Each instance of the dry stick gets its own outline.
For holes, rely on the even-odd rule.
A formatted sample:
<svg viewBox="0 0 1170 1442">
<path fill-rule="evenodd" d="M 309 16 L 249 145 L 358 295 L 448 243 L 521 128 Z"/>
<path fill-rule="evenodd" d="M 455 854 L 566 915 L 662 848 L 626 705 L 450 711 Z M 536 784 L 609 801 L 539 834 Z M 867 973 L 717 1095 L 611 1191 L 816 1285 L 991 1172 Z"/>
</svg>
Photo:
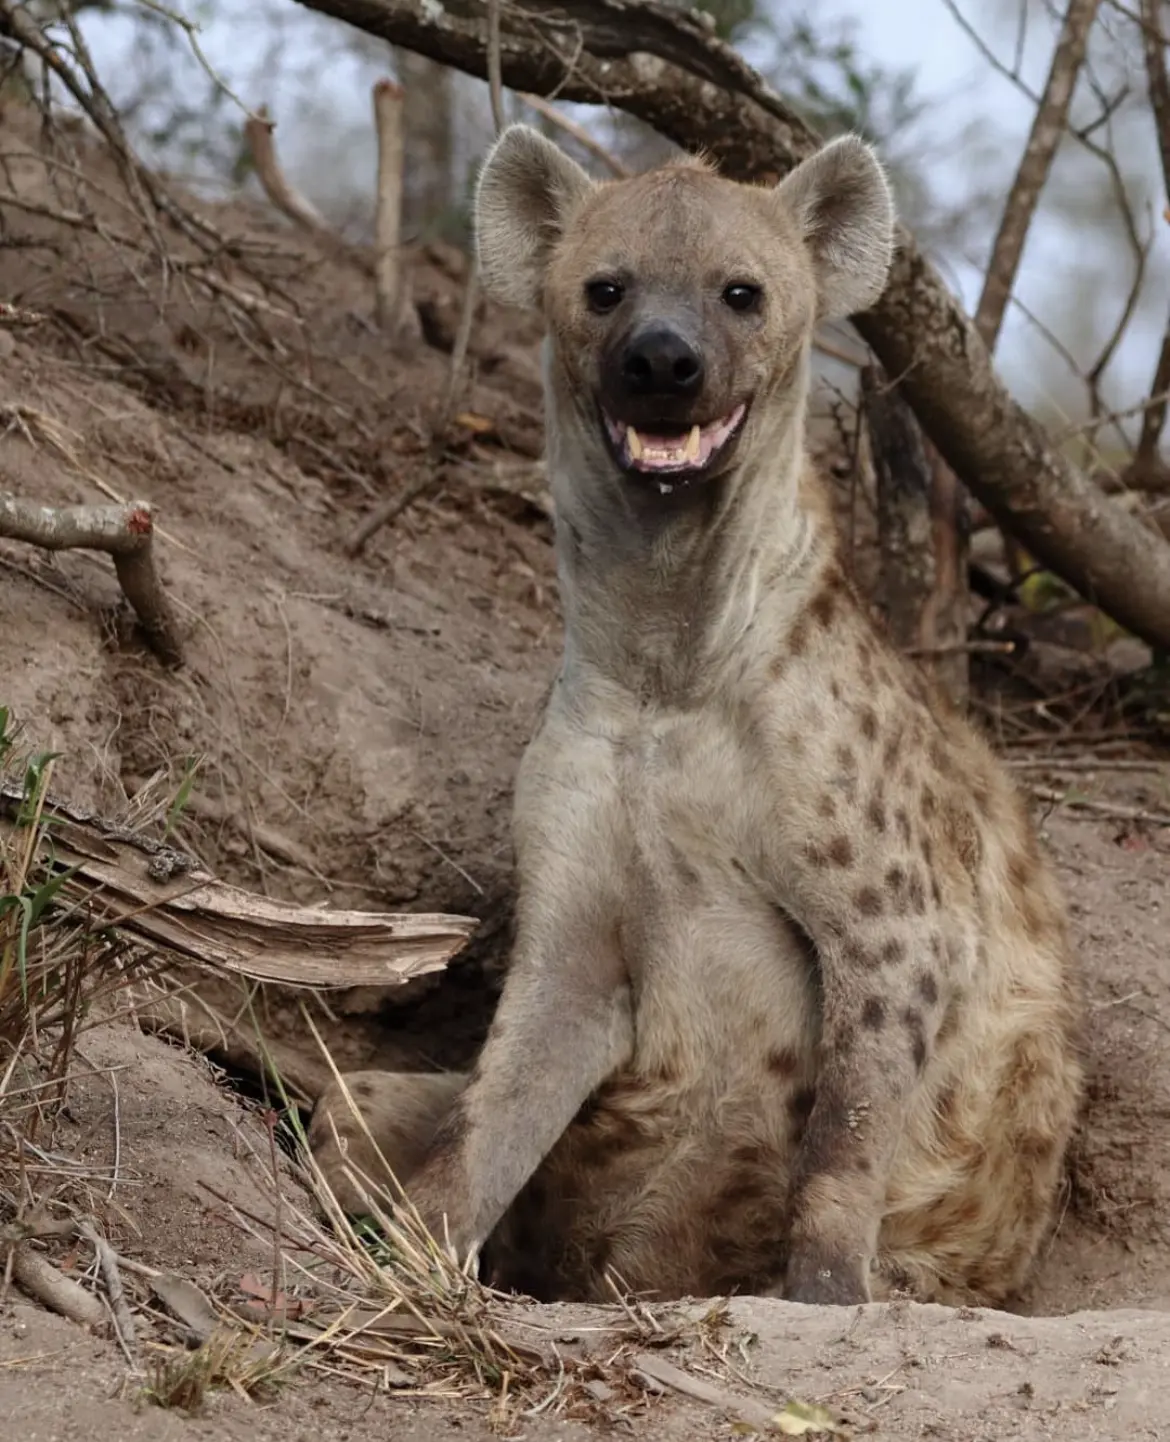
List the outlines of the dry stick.
<svg viewBox="0 0 1170 1442">
<path fill-rule="evenodd" d="M 888 285 L 874 308 L 853 318 L 856 327 L 900 386 L 928 436 L 962 482 L 1042 564 L 1140 638 L 1159 648 L 1170 647 L 1170 544 L 1102 493 L 1091 478 L 1053 445 L 1044 428 L 1006 390 L 967 315 L 904 225 L 898 225 L 896 251 Z M 502 74 L 510 88 L 620 109 L 639 118 L 687 150 L 704 149 L 729 177 L 743 181 L 774 180 L 820 148 L 820 139 L 747 63 L 688 9 L 619 0 L 573 0 L 567 9 L 543 0 L 512 0 L 502 14 Z M 307 8 L 345 20 L 369 34 L 484 78 L 488 45 L 481 7 L 437 5 L 431 0 L 296 0 Z M 621 54 L 615 54 L 614 34 L 622 36 Z"/>
<path fill-rule="evenodd" d="M 137 501 L 125 506 L 83 505 L 53 509 L 0 492 L 0 535 L 32 544 L 47 550 L 89 549 L 111 553 L 120 587 L 137 615 L 152 649 L 167 665 L 180 665 L 183 657 L 176 624 L 153 562 L 152 541 L 154 528 L 152 509 L 147 502 Z"/>
<path fill-rule="evenodd" d="M 244 135 L 258 180 L 271 204 L 301 229 L 317 238 L 355 263 L 369 275 L 374 272 L 374 262 L 362 248 L 351 244 L 333 230 L 315 206 L 290 183 L 279 162 L 274 139 L 275 123 L 271 120 L 266 106 L 262 106 L 245 122 Z"/>
<path fill-rule="evenodd" d="M 1159 0 L 1141 0 L 1143 46 L 1149 93 L 1157 134 L 1164 189 L 1170 200 L 1170 84 L 1165 57 L 1166 40 L 1160 25 Z M 1139 471 L 1153 467 L 1167 415 L 1167 392 L 1170 387 L 1170 322 L 1168 325 L 1161 347 L 1151 388 L 1151 402 L 1145 412 L 1133 467 Z"/>
<path fill-rule="evenodd" d="M 401 235 L 404 171 L 403 90 L 389 79 L 380 79 L 373 87 L 373 105 L 377 142 L 377 161 L 374 276 L 375 284 L 375 316 L 379 328 L 388 333 L 397 333 L 412 315 L 417 326 L 417 313 L 408 304 L 409 278 L 405 269 Z"/>
<path fill-rule="evenodd" d="M 1060 142 L 1065 131 L 1076 84 L 1086 56 L 1089 36 L 1101 0 L 1071 0 L 1029 135 L 1000 222 L 974 320 L 975 327 L 990 353 L 994 354 L 1006 310 L 1017 277 L 1026 239 Z M 1004 532 L 1005 555 L 1012 578 L 1017 580 L 1025 568 L 1025 558 L 1014 537 Z"/>
<path fill-rule="evenodd" d="M 26 1293 L 66 1318 L 98 1331 L 105 1330 L 107 1316 L 99 1300 L 73 1280 L 65 1276 L 41 1254 L 31 1249 L 28 1243 L 20 1243 L 11 1253 L 12 1277 Z"/>
<path fill-rule="evenodd" d="M 1104 817 L 1126 821 L 1147 823 L 1162 827 L 1170 827 L 1170 814 L 1150 811 L 1146 809 L 1103 802 L 1071 795 L 1065 792 L 1039 786 L 1031 786 L 1030 791 L 1034 798 L 1057 806 L 1062 805 Z"/>
<path fill-rule="evenodd" d="M 437 483 L 446 449 L 449 431 L 461 397 L 471 333 L 480 290 L 477 257 L 473 249 L 469 262 L 458 328 L 453 348 L 446 391 L 431 443 L 418 479 L 401 494 L 375 509 L 355 530 L 346 547 L 348 556 L 355 557 L 381 528 L 393 522 Z M 499 136 L 504 123 L 500 53 L 500 0 L 489 0 L 487 68 L 495 133 Z"/>
<path fill-rule="evenodd" d="M 107 1242 L 90 1222 L 84 1220 L 77 1223 L 77 1233 L 94 1248 L 106 1287 L 106 1291 L 115 1325 L 124 1347 L 129 1350 L 135 1346 L 137 1340 L 135 1324 L 126 1299 L 120 1276 L 117 1256 Z"/>
<path fill-rule="evenodd" d="M 609 170 L 614 177 L 620 179 L 629 177 L 630 172 L 626 166 L 614 156 L 581 126 L 574 122 L 546 100 L 528 93 L 520 93 L 520 98 L 526 105 L 565 133 Z"/>
</svg>

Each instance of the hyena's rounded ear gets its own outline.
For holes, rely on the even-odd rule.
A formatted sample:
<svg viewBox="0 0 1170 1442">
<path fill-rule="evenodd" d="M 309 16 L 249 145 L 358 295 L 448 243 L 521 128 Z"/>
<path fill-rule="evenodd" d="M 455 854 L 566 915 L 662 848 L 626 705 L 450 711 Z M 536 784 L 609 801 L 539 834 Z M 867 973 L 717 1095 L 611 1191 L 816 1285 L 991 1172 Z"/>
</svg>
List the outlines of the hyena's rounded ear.
<svg viewBox="0 0 1170 1442">
<path fill-rule="evenodd" d="M 574 209 L 595 184 L 584 169 L 540 133 L 525 124 L 514 124 L 504 130 L 486 157 L 479 176 L 475 204 L 477 245 L 482 280 L 487 293 L 501 302 L 532 308 L 539 306 L 548 259 Z"/>
<path fill-rule="evenodd" d="M 893 255 L 895 215 L 891 189 L 882 166 L 872 148 L 857 136 L 847 135 L 834 140 L 795 169 L 777 186 L 777 195 L 797 221 L 813 259 L 818 279 L 818 313 L 820 320 L 841 319 L 865 310 L 875 303 L 885 288 Z"/>
</svg>

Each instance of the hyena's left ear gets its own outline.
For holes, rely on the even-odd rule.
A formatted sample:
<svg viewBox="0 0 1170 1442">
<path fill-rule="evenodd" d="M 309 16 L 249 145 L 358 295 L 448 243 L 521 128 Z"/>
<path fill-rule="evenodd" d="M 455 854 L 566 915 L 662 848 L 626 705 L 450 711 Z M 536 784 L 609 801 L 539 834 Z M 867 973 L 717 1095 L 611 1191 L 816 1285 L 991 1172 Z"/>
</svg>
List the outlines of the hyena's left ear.
<svg viewBox="0 0 1170 1442">
<path fill-rule="evenodd" d="M 487 156 L 480 173 L 475 206 L 478 256 L 485 290 L 500 302 L 532 308 L 539 306 L 549 258 L 575 208 L 595 184 L 577 163 L 532 127 L 516 123 L 505 129 Z"/>
<path fill-rule="evenodd" d="M 799 225 L 817 272 L 819 320 L 842 319 L 873 306 L 885 288 L 893 253 L 895 215 L 891 190 L 883 168 L 872 148 L 857 136 L 843 135 L 794 169 L 777 187 L 776 194 Z"/>
</svg>

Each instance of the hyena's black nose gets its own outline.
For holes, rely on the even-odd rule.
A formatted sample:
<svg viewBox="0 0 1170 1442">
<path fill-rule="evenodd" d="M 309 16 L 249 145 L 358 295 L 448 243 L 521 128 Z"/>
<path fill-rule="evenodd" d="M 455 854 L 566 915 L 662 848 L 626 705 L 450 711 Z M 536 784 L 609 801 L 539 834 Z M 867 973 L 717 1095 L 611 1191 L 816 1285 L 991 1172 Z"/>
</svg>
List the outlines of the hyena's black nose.
<svg viewBox="0 0 1170 1442">
<path fill-rule="evenodd" d="M 703 358 L 681 334 L 665 326 L 659 325 L 641 330 L 630 339 L 622 355 L 620 371 L 628 393 L 639 397 L 689 398 L 700 392 L 704 378 Z"/>
</svg>

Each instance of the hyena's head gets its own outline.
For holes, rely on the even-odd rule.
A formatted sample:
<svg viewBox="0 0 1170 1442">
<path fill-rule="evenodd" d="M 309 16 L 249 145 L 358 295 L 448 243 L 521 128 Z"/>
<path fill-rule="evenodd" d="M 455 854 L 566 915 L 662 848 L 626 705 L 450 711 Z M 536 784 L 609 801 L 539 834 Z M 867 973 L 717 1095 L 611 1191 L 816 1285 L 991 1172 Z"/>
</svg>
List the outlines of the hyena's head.
<svg viewBox="0 0 1170 1442">
<path fill-rule="evenodd" d="M 548 331 L 550 432 L 558 447 L 604 486 L 638 487 L 648 496 L 689 488 L 727 474 L 752 454 L 782 443 L 777 429 L 797 423 L 807 384 L 805 358 L 817 322 L 850 315 L 871 306 L 884 289 L 892 253 L 893 213 L 890 191 L 879 162 L 866 144 L 850 135 L 828 145 L 774 187 L 742 185 L 720 177 L 701 161 L 685 160 L 630 179 L 598 184 L 566 154 L 531 128 L 515 124 L 503 133 L 484 163 L 477 195 L 478 248 L 485 287 L 500 301 L 542 310 Z"/>
</svg>

